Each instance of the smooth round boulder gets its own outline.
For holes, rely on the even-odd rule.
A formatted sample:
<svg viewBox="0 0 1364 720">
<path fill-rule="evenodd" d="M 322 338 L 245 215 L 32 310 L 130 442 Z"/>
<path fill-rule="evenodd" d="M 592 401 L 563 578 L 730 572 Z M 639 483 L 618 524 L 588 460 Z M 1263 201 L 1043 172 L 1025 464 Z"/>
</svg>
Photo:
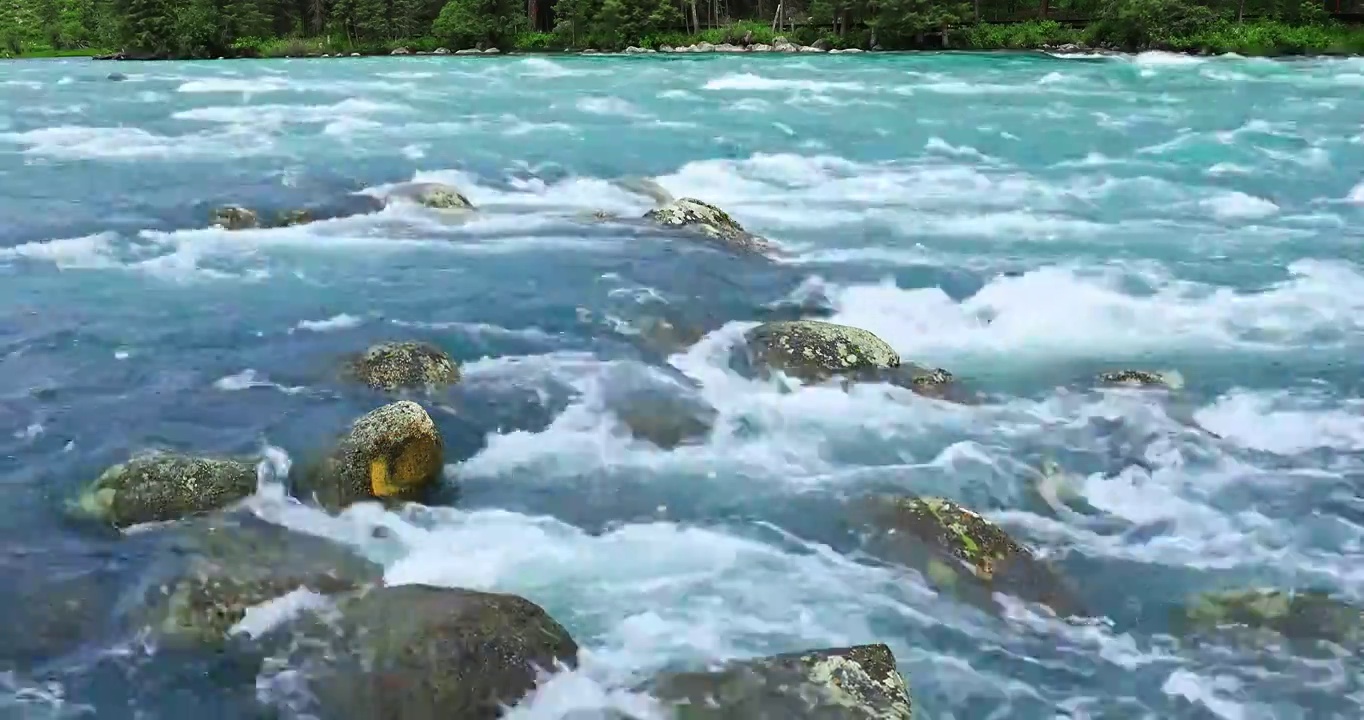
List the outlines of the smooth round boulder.
<svg viewBox="0 0 1364 720">
<path fill-rule="evenodd" d="M 941 498 L 882 495 L 865 499 L 855 507 L 856 523 L 865 529 L 867 550 L 882 559 L 921 570 L 932 585 L 982 607 L 995 608 L 992 593 L 1000 592 L 1050 607 L 1061 616 L 1086 615 L 1067 579 L 996 525 L 957 503 Z"/>
<path fill-rule="evenodd" d="M 747 332 L 744 339 L 745 360 L 750 368 L 763 375 L 773 370 L 778 370 L 806 382 L 821 382 L 836 376 L 854 380 L 880 380 L 890 370 L 900 365 L 900 356 L 885 341 L 868 331 L 859 328 L 814 320 L 798 320 L 766 323 Z"/>
<path fill-rule="evenodd" d="M 459 367 L 442 349 L 428 343 L 418 342 L 388 342 L 372 346 L 363 353 L 348 359 L 346 363 L 346 375 L 376 390 L 391 392 L 404 388 L 433 388 L 457 383 L 460 379 Z"/>
<path fill-rule="evenodd" d="M 662 227 L 673 229 L 687 229 L 697 232 L 706 238 L 730 250 L 742 253 L 767 255 L 779 252 L 779 248 L 769 240 L 746 231 L 740 224 L 719 208 L 696 199 L 684 197 L 648 211 L 643 217 Z"/>
<path fill-rule="evenodd" d="M 341 605 L 339 620 L 317 624 L 302 631 L 303 636 L 315 633 L 323 646 L 304 649 L 305 657 L 292 659 L 290 665 L 301 668 L 323 717 L 343 719 L 464 720 L 493 720 L 503 715 L 503 706 L 514 705 L 536 687 L 537 671 L 553 672 L 558 665 L 576 666 L 578 647 L 570 634 L 543 609 L 527 599 L 513 595 L 417 585 L 373 588 Z"/>
<path fill-rule="evenodd" d="M 714 671 L 669 673 L 659 676 L 643 688 L 688 720 L 791 720 L 795 718 L 814 720 L 911 720 L 913 707 L 904 679 L 897 670 L 895 656 L 885 644 L 875 644 L 844 648 L 815 650 L 733 662 Z"/>
<path fill-rule="evenodd" d="M 179 530 L 172 551 L 152 573 L 142 602 L 134 608 L 130 619 L 134 629 L 148 631 L 162 643 L 185 647 L 221 645 L 254 608 L 302 589 L 324 596 L 342 594 L 382 582 L 383 568 L 346 547 L 322 538 L 298 533 L 248 515 L 208 517 Z"/>
<path fill-rule="evenodd" d="M 254 462 L 236 459 L 215 458 L 166 453 L 137 457 L 107 469 L 80 495 L 71 508 L 76 514 L 121 528 L 143 523 L 175 520 L 223 508 L 254 493 L 257 486 L 257 474 Z"/>
<path fill-rule="evenodd" d="M 250 229 L 259 227 L 259 217 L 256 212 L 245 207 L 234 205 L 229 205 L 214 209 L 211 214 L 211 225 L 228 230 L 235 230 Z"/>
<path fill-rule="evenodd" d="M 357 502 L 373 500 L 386 501 L 416 500 L 440 478 L 443 468 L 443 441 L 432 419 L 418 403 L 404 400 L 380 407 L 355 420 L 350 430 L 324 459 L 306 470 L 305 483 L 324 507 L 339 509 Z"/>
<path fill-rule="evenodd" d="M 474 210 L 472 203 L 456 187 L 434 182 L 411 182 L 401 184 L 389 190 L 388 197 L 392 199 L 400 199 L 419 204 L 429 208 L 441 210 Z"/>
<path fill-rule="evenodd" d="M 1364 609 L 1332 596 L 1327 592 L 1315 589 L 1298 591 L 1267 588 L 1255 588 L 1207 593 L 1194 597 L 1175 617 L 1175 625 L 1184 633 L 1235 633 L 1239 630 L 1262 631 L 1268 635 L 1264 639 L 1272 643 L 1274 636 L 1299 641 L 1327 641 L 1352 649 L 1364 647 Z"/>
</svg>

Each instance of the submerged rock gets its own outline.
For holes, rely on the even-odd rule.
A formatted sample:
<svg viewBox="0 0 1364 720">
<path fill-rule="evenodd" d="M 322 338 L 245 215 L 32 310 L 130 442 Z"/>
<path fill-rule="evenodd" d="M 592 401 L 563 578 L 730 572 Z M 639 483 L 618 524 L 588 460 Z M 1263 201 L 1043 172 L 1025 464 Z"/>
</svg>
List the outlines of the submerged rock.
<svg viewBox="0 0 1364 720">
<path fill-rule="evenodd" d="M 682 445 L 699 444 L 708 437 L 719 413 L 695 393 L 673 387 L 635 388 L 607 400 L 617 418 L 633 437 L 649 442 L 663 449 L 670 450 Z"/>
<path fill-rule="evenodd" d="M 1126 369 L 1126 370 L 1109 371 L 1101 373 L 1097 376 L 1097 381 L 1100 385 L 1150 388 L 1181 389 L 1183 381 L 1179 374 L 1171 371 L 1159 372 Z"/>
<path fill-rule="evenodd" d="M 457 383 L 460 379 L 460 372 L 456 363 L 441 349 L 431 344 L 419 342 L 388 342 L 372 346 L 363 353 L 347 360 L 345 369 L 346 375 L 377 390 L 392 392 L 401 388 L 439 387 Z"/>
<path fill-rule="evenodd" d="M 836 376 L 854 380 L 879 380 L 888 371 L 901 365 L 898 353 L 873 333 L 859 328 L 814 320 L 798 320 L 766 323 L 751 330 L 745 335 L 744 349 L 748 366 L 760 374 L 778 370 L 807 382 L 820 382 Z"/>
<path fill-rule="evenodd" d="M 149 631 L 162 642 L 185 646 L 222 644 L 251 608 L 302 589 L 322 595 L 335 595 L 382 582 L 382 567 L 363 558 L 343 546 L 319 537 L 300 534 L 249 516 L 207 518 L 181 530 L 172 556 L 159 570 L 160 582 L 151 582 L 143 602 L 134 608 L 133 623 Z"/>
<path fill-rule="evenodd" d="M 713 672 L 668 673 L 659 677 L 646 687 L 656 698 L 676 708 L 678 718 L 724 720 L 909 720 L 912 716 L 912 704 L 903 678 L 898 672 L 893 654 L 885 644 L 814 650 L 730 663 Z"/>
<path fill-rule="evenodd" d="M 410 201 L 432 209 L 445 210 L 474 210 L 472 203 L 455 187 L 435 182 L 411 182 L 398 185 L 389 191 L 388 197 Z"/>
<path fill-rule="evenodd" d="M 1364 647 L 1364 608 L 1352 605 L 1321 590 L 1296 591 L 1257 588 L 1251 589 L 1205 593 L 1194 598 L 1176 617 L 1176 624 L 1182 631 L 1203 633 L 1241 629 L 1266 631 L 1291 640 L 1328 641 L 1350 648 Z"/>
<path fill-rule="evenodd" d="M 887 382 L 910 390 L 922 396 L 958 403 L 968 403 L 975 400 L 959 382 L 951 372 L 941 368 L 932 368 L 911 363 L 903 363 L 882 374 L 881 378 Z"/>
<path fill-rule="evenodd" d="M 1085 614 L 1067 581 L 1049 565 L 1013 539 L 1000 528 L 974 512 L 948 500 L 929 497 L 875 496 L 857 506 L 858 521 L 868 530 L 868 551 L 884 559 L 919 569 L 939 590 L 949 590 L 966 600 L 983 607 L 993 607 L 992 592 L 1001 592 L 1049 606 L 1061 616 Z"/>
<path fill-rule="evenodd" d="M 277 219 L 276 225 L 280 227 L 289 227 L 311 223 L 315 219 L 310 211 L 306 209 L 296 209 L 294 210 L 287 210 L 280 213 Z"/>
<path fill-rule="evenodd" d="M 241 206 L 229 205 L 214 209 L 211 214 L 211 224 L 227 230 L 234 230 L 249 229 L 259 227 L 259 218 L 256 212 Z"/>
<path fill-rule="evenodd" d="M 539 606 L 519 596 L 418 585 L 406 585 L 371 589 L 339 606 L 339 619 L 303 630 L 304 634 L 316 633 L 319 644 L 291 663 L 303 670 L 323 717 L 345 719 L 402 718 L 406 720 L 436 720 L 443 717 L 464 720 L 492 720 L 503 715 L 503 705 L 513 705 L 536 687 L 537 671 L 551 672 L 559 665 L 576 666 L 578 647 L 568 632 Z"/>
<path fill-rule="evenodd" d="M 697 231 L 708 239 L 734 251 L 755 254 L 773 254 L 779 251 L 778 247 L 768 239 L 750 233 L 723 211 L 714 206 L 693 198 L 681 198 L 647 212 L 645 218 L 664 227 Z"/>
<path fill-rule="evenodd" d="M 174 520 L 223 508 L 254 493 L 257 486 L 255 463 L 243 460 L 200 457 L 168 453 L 142 456 L 109 468 L 82 493 L 72 508 L 77 514 L 122 528 L 142 523 Z"/>
<path fill-rule="evenodd" d="M 431 418 L 421 406 L 412 401 L 399 401 L 378 408 L 354 421 L 349 433 L 340 440 L 328 456 L 305 471 L 304 483 L 325 507 L 337 509 L 365 500 L 398 501 L 416 499 L 440 478 L 443 467 L 443 441 Z"/>
</svg>

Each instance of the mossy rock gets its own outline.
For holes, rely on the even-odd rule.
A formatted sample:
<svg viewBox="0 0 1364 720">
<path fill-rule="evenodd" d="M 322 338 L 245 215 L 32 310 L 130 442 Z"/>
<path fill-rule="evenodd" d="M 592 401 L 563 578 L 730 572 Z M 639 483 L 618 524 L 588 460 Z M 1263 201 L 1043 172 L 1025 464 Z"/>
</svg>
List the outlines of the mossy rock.
<svg viewBox="0 0 1364 720">
<path fill-rule="evenodd" d="M 473 205 L 456 187 L 434 182 L 411 182 L 401 184 L 391 189 L 388 196 L 413 202 L 433 209 L 467 211 L 475 209 Z"/>
<path fill-rule="evenodd" d="M 740 224 L 719 208 L 693 198 L 682 198 L 648 211 L 643 217 L 665 228 L 691 230 L 730 250 L 747 254 L 773 255 L 779 252 L 779 248 L 769 240 L 746 231 Z"/>
<path fill-rule="evenodd" d="M 305 637 L 314 632 L 325 646 L 296 664 L 303 668 L 323 717 L 342 719 L 465 720 L 491 720 L 503 716 L 503 705 L 514 705 L 536 686 L 537 671 L 553 672 L 557 665 L 576 666 L 578 646 L 566 630 L 534 602 L 512 595 L 416 585 L 373 588 L 341 605 L 339 621 L 319 623 L 303 631 Z"/>
<path fill-rule="evenodd" d="M 1101 372 L 1096 378 L 1097 383 L 1102 386 L 1138 388 L 1151 388 L 1177 390 L 1182 387 L 1183 381 L 1179 374 L 1171 371 L 1159 372 L 1141 370 L 1125 369 Z"/>
<path fill-rule="evenodd" d="M 855 506 L 855 518 L 867 531 L 868 551 L 883 559 L 920 569 L 934 586 L 982 607 L 993 608 L 992 593 L 999 592 L 1046 605 L 1062 616 L 1086 614 L 1067 579 L 996 525 L 957 503 L 941 498 L 882 495 L 866 499 Z"/>
<path fill-rule="evenodd" d="M 109 468 L 84 491 L 70 508 L 77 515 L 122 528 L 143 523 L 175 520 L 223 508 L 254 493 L 257 486 L 257 474 L 254 461 L 201 457 L 170 453 L 140 456 Z"/>
<path fill-rule="evenodd" d="M 238 230 L 255 228 L 259 227 L 259 215 L 254 211 L 241 206 L 230 205 L 214 209 L 211 214 L 210 223 L 215 226 L 228 230 Z"/>
<path fill-rule="evenodd" d="M 246 616 L 248 609 L 303 588 L 326 596 L 358 590 L 382 582 L 383 568 L 343 546 L 319 537 L 296 533 L 250 516 L 205 518 L 179 531 L 172 553 L 158 570 L 159 581 L 150 582 L 143 602 L 138 605 L 132 618 L 137 628 L 148 630 L 161 642 L 186 647 L 219 645 L 227 641 L 230 630 Z"/>
<path fill-rule="evenodd" d="M 745 335 L 743 348 L 745 364 L 759 375 L 778 370 L 807 382 L 820 382 L 836 377 L 852 380 L 882 380 L 885 374 L 900 365 L 900 356 L 885 341 L 868 331 L 859 328 L 814 320 L 798 320 L 766 323 L 752 329 Z"/>
<path fill-rule="evenodd" d="M 1329 641 L 1352 649 L 1364 647 L 1364 609 L 1333 597 L 1325 591 L 1317 590 L 1292 591 L 1288 590 L 1257 588 L 1206 593 L 1195 597 L 1176 614 L 1175 623 L 1182 632 L 1209 633 L 1239 629 L 1265 630 L 1291 640 L 1310 641 Z"/>
<path fill-rule="evenodd" d="M 814 650 L 730 663 L 715 671 L 662 674 L 644 688 L 665 704 L 672 707 L 678 720 L 910 720 L 913 707 L 903 678 L 897 670 L 894 655 L 886 645 L 876 644 L 834 649 Z"/>
<path fill-rule="evenodd" d="M 934 368 L 903 362 L 899 366 L 881 373 L 880 379 L 911 391 L 925 397 L 962 404 L 974 402 L 974 398 L 951 372 L 942 368 Z"/>
<path fill-rule="evenodd" d="M 409 401 L 400 401 L 380 407 L 355 420 L 350 430 L 322 460 L 305 469 L 302 482 L 325 508 L 339 509 L 354 503 L 368 500 L 399 501 L 419 499 L 440 477 L 443 469 L 443 441 L 432 419 L 419 404 Z"/>
<path fill-rule="evenodd" d="M 377 390 L 391 392 L 403 388 L 430 388 L 446 386 L 457 383 L 461 377 L 458 365 L 441 349 L 431 344 L 419 342 L 388 342 L 372 346 L 359 355 L 347 359 L 344 371 L 346 376 Z"/>
</svg>

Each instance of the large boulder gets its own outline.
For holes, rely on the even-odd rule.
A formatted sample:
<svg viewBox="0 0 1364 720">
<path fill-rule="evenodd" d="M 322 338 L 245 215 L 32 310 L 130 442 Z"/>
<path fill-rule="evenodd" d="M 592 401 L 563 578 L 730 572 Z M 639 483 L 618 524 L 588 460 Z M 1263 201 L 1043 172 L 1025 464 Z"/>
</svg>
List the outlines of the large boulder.
<svg viewBox="0 0 1364 720">
<path fill-rule="evenodd" d="M 712 672 L 665 673 L 645 687 L 654 697 L 675 708 L 677 717 L 698 720 L 908 720 L 912 717 L 911 700 L 891 650 L 882 644 L 815 650 L 730 663 Z"/>
<path fill-rule="evenodd" d="M 775 369 L 806 382 L 821 382 L 834 377 L 843 377 L 852 380 L 880 380 L 889 371 L 901 365 L 898 353 L 879 337 L 863 329 L 815 320 L 798 320 L 766 323 L 746 332 L 744 346 L 746 365 L 761 376 Z"/>
<path fill-rule="evenodd" d="M 432 419 L 419 404 L 409 401 L 399 401 L 378 408 L 355 420 L 350 430 L 325 458 L 304 469 L 303 483 L 324 507 L 337 509 L 366 500 L 399 501 L 417 499 L 440 478 L 443 468 L 443 441 Z"/>
<path fill-rule="evenodd" d="M 434 182 L 409 182 L 397 185 L 390 189 L 387 195 L 389 199 L 397 199 L 416 203 L 432 209 L 464 211 L 473 210 L 474 206 L 456 187 Z"/>
<path fill-rule="evenodd" d="M 382 582 L 382 568 L 345 547 L 322 538 L 296 533 L 250 516 L 214 516 L 180 529 L 171 552 L 154 572 L 141 603 L 136 604 L 130 618 L 135 629 L 148 632 L 164 645 L 186 647 L 221 645 L 252 608 L 302 589 L 321 595 L 337 595 Z"/>
<path fill-rule="evenodd" d="M 144 523 L 174 520 L 223 508 L 254 493 L 257 486 L 257 474 L 254 462 L 238 459 L 201 457 L 172 453 L 163 453 L 135 457 L 124 463 L 110 467 L 83 491 L 71 508 L 78 515 L 121 528 Z"/>
<path fill-rule="evenodd" d="M 290 665 L 300 669 L 323 717 L 345 720 L 433 720 L 451 718 L 462 720 L 493 720 L 535 688 L 539 671 L 553 672 L 558 665 L 576 666 L 578 647 L 567 631 L 538 605 L 514 595 L 415 585 L 374 588 L 340 605 L 338 619 L 316 623 L 299 631 L 318 642 L 300 644 L 303 656 L 291 658 Z"/>
<path fill-rule="evenodd" d="M 721 209 L 696 199 L 684 197 L 648 211 L 645 218 L 663 227 L 677 229 L 685 229 L 696 232 L 707 239 L 733 251 L 742 253 L 768 255 L 778 253 L 779 247 L 765 238 L 750 233 Z"/>
<path fill-rule="evenodd" d="M 457 383 L 460 379 L 460 372 L 456 363 L 441 349 L 431 344 L 419 342 L 388 342 L 372 346 L 363 353 L 346 360 L 345 375 L 378 390 L 391 392 L 402 388 L 433 388 Z"/>
<path fill-rule="evenodd" d="M 964 600 L 985 608 L 996 607 L 991 595 L 998 592 L 1046 605 L 1062 616 L 1086 614 L 1068 581 L 1046 562 L 1040 559 L 996 525 L 957 503 L 941 498 L 882 495 L 865 499 L 854 507 L 855 523 L 865 529 L 867 551 L 883 559 L 919 569 L 938 590 L 951 592 Z"/>
<path fill-rule="evenodd" d="M 1212 634 L 1254 636 L 1272 643 L 1277 637 L 1296 641 L 1327 641 L 1352 649 L 1364 648 L 1364 609 L 1319 590 L 1294 591 L 1268 588 L 1255 588 L 1205 593 L 1194 598 L 1175 616 L 1175 624 L 1181 632 L 1208 635 Z"/>
</svg>

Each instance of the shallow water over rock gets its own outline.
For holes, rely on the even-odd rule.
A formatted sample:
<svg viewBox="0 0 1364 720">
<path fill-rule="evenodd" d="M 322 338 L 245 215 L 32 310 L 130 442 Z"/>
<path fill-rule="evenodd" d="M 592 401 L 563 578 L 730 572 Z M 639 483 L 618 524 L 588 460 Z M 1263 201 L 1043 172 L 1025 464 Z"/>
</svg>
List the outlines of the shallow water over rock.
<svg viewBox="0 0 1364 720">
<path fill-rule="evenodd" d="M 1364 61 L 1168 57 L 1053 58 L 1042 54 L 421 58 L 120 64 L 120 84 L 86 61 L 0 62 L 0 583 L 0 605 L 71 611 L 0 620 L 0 716 L 19 706 L 30 717 L 248 716 L 263 703 L 290 714 L 290 678 L 230 654 L 150 647 L 117 622 L 174 545 L 165 527 L 122 534 L 70 521 L 65 503 L 109 467 L 147 449 L 261 460 L 261 486 L 243 511 L 350 546 L 383 567 L 386 585 L 424 584 L 520 595 L 545 609 L 583 649 L 577 669 L 557 674 L 513 712 L 534 720 L 640 715 L 636 691 L 652 673 L 763 655 L 885 642 L 899 662 L 918 718 L 1323 718 L 1364 714 L 1364 677 L 1357 660 L 1332 645 L 1178 633 L 1185 598 L 1211 590 L 1313 588 L 1357 605 L 1364 600 L 1364 254 Z M 1069 579 L 1091 618 L 1079 623 L 1001 594 L 986 608 L 937 591 L 932 579 L 865 551 L 865 533 L 842 509 L 873 494 L 947 498 L 984 516 Z M 420 402 L 443 436 L 445 475 L 426 506 L 355 505 L 335 517 L 286 498 L 288 470 L 326 451 L 355 418 L 398 398 Z M 886 341 L 904 363 L 947 370 L 972 393 L 971 404 L 948 403 L 887 383 L 807 383 L 735 372 L 733 350 L 758 323 L 806 316 L 863 329 Z M 338 366 L 378 342 L 430 342 L 459 364 L 457 384 L 379 391 L 338 376 Z M 621 179 L 643 178 L 716 207 L 781 253 L 740 253 L 643 220 L 657 202 Z M 302 208 L 339 208 L 297 226 L 232 230 L 209 227 L 214 209 L 229 205 L 272 219 Z M 457 187 L 472 211 L 370 202 L 411 181 Z M 1098 375 L 1129 369 L 1182 380 L 1165 388 L 1103 384 Z"/>
</svg>

